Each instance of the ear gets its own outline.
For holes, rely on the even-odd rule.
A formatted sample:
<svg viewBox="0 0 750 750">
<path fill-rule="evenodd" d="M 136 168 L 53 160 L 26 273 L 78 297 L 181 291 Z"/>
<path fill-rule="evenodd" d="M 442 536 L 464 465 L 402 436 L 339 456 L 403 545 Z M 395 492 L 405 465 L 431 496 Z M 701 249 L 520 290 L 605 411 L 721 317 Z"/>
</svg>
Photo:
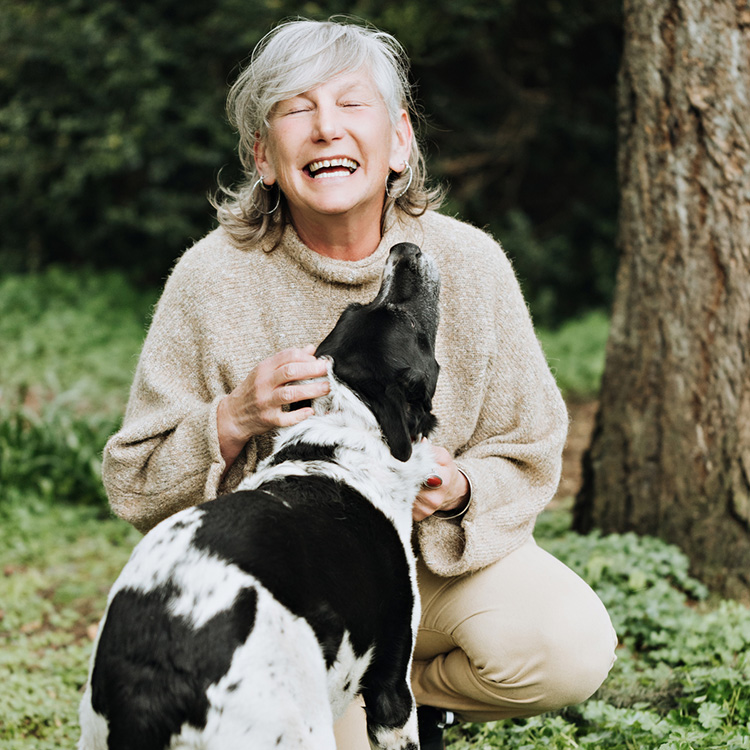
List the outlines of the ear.
<svg viewBox="0 0 750 750">
<path fill-rule="evenodd" d="M 408 428 L 411 436 L 421 435 L 427 437 L 435 429 L 438 420 L 432 412 L 432 397 L 435 391 L 440 366 L 433 360 L 425 361 L 421 368 L 414 367 L 409 370 L 406 380 L 406 395 L 408 403 Z"/>
<path fill-rule="evenodd" d="M 389 165 L 391 170 L 400 173 L 404 168 L 404 163 L 408 161 L 411 154 L 414 137 L 413 129 L 408 114 L 405 110 L 401 110 L 399 117 L 393 132 Z"/>
<path fill-rule="evenodd" d="M 404 462 L 410 458 L 412 453 L 412 443 L 406 414 L 407 410 L 402 391 L 398 386 L 390 385 L 386 389 L 382 396 L 371 400 L 370 406 L 380 426 L 391 453 L 398 460 Z"/>
<path fill-rule="evenodd" d="M 405 380 L 407 395 L 410 401 L 414 398 L 422 398 L 431 406 L 431 400 L 435 392 L 440 370 L 438 362 L 432 357 L 422 357 L 417 353 L 412 353 L 411 359 L 412 364 L 407 373 Z"/>
<path fill-rule="evenodd" d="M 271 186 L 276 182 L 276 172 L 270 159 L 268 146 L 261 136 L 260 132 L 256 131 L 255 136 L 255 141 L 253 147 L 253 151 L 256 167 L 260 176 L 262 176 L 266 185 Z"/>
</svg>

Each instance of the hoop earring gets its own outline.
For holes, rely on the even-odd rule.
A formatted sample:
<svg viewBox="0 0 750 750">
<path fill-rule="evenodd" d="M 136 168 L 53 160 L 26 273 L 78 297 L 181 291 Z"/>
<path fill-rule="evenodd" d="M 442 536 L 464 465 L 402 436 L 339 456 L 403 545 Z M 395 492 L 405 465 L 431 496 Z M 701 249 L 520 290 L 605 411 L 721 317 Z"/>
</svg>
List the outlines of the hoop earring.
<svg viewBox="0 0 750 750">
<path fill-rule="evenodd" d="M 403 189 L 398 195 L 394 196 L 389 192 L 389 188 L 388 179 L 386 181 L 386 195 L 393 200 L 397 200 L 407 193 L 410 187 L 412 182 L 413 176 L 413 171 L 409 163 L 405 161 L 404 164 L 404 170 L 400 173 L 396 173 L 400 176 L 408 169 L 409 174 L 408 181 L 406 185 Z"/>
<path fill-rule="evenodd" d="M 272 215 L 278 208 L 280 204 L 281 191 L 279 187 L 278 191 L 278 195 L 276 203 L 270 211 L 265 211 L 260 208 L 256 202 L 255 197 L 255 192 L 259 185 L 264 192 L 270 192 L 273 190 L 273 186 L 267 187 L 264 182 L 264 178 L 261 176 L 252 187 L 250 198 L 253 206 L 261 215 Z"/>
</svg>

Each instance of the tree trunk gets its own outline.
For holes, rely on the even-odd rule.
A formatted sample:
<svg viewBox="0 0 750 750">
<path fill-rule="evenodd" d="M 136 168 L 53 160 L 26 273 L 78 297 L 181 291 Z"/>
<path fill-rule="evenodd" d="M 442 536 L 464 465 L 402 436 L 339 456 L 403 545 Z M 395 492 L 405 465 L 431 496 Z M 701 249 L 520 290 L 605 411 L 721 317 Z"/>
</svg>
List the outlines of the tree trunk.
<svg viewBox="0 0 750 750">
<path fill-rule="evenodd" d="M 584 485 L 576 501 L 574 527 L 583 532 L 597 526 L 607 532 L 630 530 L 659 536 L 680 546 L 691 557 L 694 573 L 725 595 L 747 598 L 750 594 L 750 2 L 746 0 L 624 0 L 625 44 L 619 82 L 620 265 L 596 430 L 584 464 Z"/>
</svg>

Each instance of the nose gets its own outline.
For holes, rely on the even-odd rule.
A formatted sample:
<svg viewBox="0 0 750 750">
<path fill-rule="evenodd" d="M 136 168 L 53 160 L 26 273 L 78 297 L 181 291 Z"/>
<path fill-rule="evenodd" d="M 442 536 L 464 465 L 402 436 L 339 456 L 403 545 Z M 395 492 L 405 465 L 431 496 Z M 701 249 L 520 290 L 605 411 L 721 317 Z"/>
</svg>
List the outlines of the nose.
<svg viewBox="0 0 750 750">
<path fill-rule="evenodd" d="M 335 140 L 341 136 L 341 126 L 336 105 L 320 102 L 316 108 L 313 126 L 313 137 L 315 141 L 322 141 L 327 142 Z"/>
<path fill-rule="evenodd" d="M 416 244 L 405 242 L 396 244 L 392 247 L 390 252 L 395 262 L 400 259 L 415 260 L 421 256 L 421 250 Z"/>
</svg>

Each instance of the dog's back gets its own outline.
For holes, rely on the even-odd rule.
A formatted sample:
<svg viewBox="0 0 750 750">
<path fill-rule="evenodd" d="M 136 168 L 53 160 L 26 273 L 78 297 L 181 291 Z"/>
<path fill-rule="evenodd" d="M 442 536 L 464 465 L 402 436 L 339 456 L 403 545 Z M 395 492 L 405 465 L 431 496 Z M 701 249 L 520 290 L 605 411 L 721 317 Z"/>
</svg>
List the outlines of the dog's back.
<svg viewBox="0 0 750 750">
<path fill-rule="evenodd" d="M 333 748 L 331 726 L 360 689 L 375 643 L 384 644 L 402 659 L 409 656 L 412 601 L 407 558 L 393 523 L 353 489 L 325 477 L 291 476 L 264 485 L 263 489 L 239 492 L 183 512 L 157 527 L 139 545 L 115 586 L 96 648 L 97 654 L 88 698 L 95 713 L 106 715 L 115 744 L 106 745 L 95 716 L 84 722 L 81 749 L 231 747 L 241 740 L 246 747 Z"/>
</svg>

